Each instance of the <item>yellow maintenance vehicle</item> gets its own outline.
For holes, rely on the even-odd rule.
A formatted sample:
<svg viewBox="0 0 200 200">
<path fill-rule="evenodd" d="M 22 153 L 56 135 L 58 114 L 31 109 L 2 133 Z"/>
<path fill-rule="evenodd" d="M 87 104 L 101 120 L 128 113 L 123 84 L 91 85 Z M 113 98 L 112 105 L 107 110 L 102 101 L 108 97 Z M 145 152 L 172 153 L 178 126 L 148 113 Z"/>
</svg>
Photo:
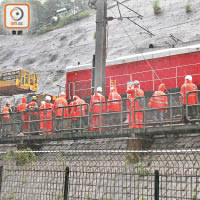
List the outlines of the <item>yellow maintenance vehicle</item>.
<svg viewBox="0 0 200 200">
<path fill-rule="evenodd" d="M 36 92 L 38 89 L 38 74 L 24 70 L 20 69 L 22 70 L 18 70 L 5 72 L 0 73 L 0 96 L 10 96 L 19 94 L 23 94 L 32 92 Z"/>
</svg>

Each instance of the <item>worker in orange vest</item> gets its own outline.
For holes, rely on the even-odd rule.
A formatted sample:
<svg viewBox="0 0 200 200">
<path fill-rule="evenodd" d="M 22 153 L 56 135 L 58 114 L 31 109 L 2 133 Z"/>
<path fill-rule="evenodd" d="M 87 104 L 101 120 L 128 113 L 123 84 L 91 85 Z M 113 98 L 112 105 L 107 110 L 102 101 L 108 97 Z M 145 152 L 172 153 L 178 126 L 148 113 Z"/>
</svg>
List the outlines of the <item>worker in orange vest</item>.
<svg viewBox="0 0 200 200">
<path fill-rule="evenodd" d="M 8 99 L 6 102 L 6 106 L 2 108 L 2 117 L 1 115 L 2 123 L 2 136 L 6 136 L 10 134 L 11 132 L 11 127 L 12 129 L 11 122 L 11 117 L 12 109 L 10 105 L 10 101 Z"/>
<path fill-rule="evenodd" d="M 109 116 L 109 124 L 112 125 L 118 125 L 120 124 L 120 120 L 121 114 L 120 116 L 121 108 L 121 97 L 117 91 L 117 88 L 115 87 L 111 87 L 108 99 L 107 108 L 110 113 L 111 111 L 111 114 Z M 115 100 L 117 101 L 114 101 Z M 109 102 L 110 101 L 112 102 Z"/>
<path fill-rule="evenodd" d="M 76 101 L 78 106 L 77 106 L 76 110 L 76 114 L 78 122 L 78 124 L 80 128 L 84 128 L 85 126 L 86 124 L 87 126 L 87 118 L 85 118 L 87 107 L 85 100 L 81 99 L 80 97 L 76 95 L 75 98 Z M 81 123 L 80 121 L 81 118 Z"/>
<path fill-rule="evenodd" d="M 94 131 L 94 129 L 102 130 L 101 126 L 103 125 L 103 117 L 104 116 L 100 115 L 107 111 L 106 110 L 105 98 L 102 94 L 102 89 L 101 87 L 97 87 L 95 94 L 91 96 L 90 105 L 90 112 L 92 113 L 92 117 L 90 126 L 90 130 L 93 131 Z"/>
<path fill-rule="evenodd" d="M 142 122 L 143 124 L 143 112 L 135 112 L 134 114 L 134 111 L 138 111 L 142 109 L 144 105 L 143 104 L 143 98 L 137 98 L 136 100 L 136 97 L 144 97 L 144 93 L 142 89 L 140 89 L 140 85 L 139 81 L 135 80 L 130 88 L 127 89 L 127 93 L 131 95 L 129 96 L 130 102 L 129 101 L 130 107 L 129 122 L 129 128 L 141 128 L 143 127 Z M 134 109 L 134 105 L 135 103 L 135 107 Z"/>
<path fill-rule="evenodd" d="M 42 132 L 43 130 L 42 135 L 46 135 L 45 131 L 46 129 L 46 120 L 45 122 L 46 116 L 46 108 L 45 101 L 42 101 L 40 106 L 39 109 L 40 123 L 40 129 Z"/>
<path fill-rule="evenodd" d="M 73 100 L 74 101 L 70 102 L 69 106 L 71 107 L 69 107 L 70 111 L 70 115 L 69 113 L 71 120 L 71 126 L 72 130 L 77 128 L 78 127 L 77 124 L 77 119 L 76 115 L 77 105 L 78 105 L 76 100 L 76 96 L 73 96 Z"/>
<path fill-rule="evenodd" d="M 67 120 L 68 120 L 67 117 L 69 117 L 68 114 L 68 107 L 67 107 L 68 105 L 65 94 L 66 93 L 62 92 L 59 97 L 55 100 L 54 104 L 54 108 L 56 119 L 56 130 L 58 131 L 63 129 L 66 128 Z"/>
<path fill-rule="evenodd" d="M 70 106 L 72 106 L 70 109 L 70 117 L 72 117 L 72 128 L 84 128 L 85 124 L 86 126 L 86 121 L 85 117 L 87 108 L 87 105 L 83 105 L 87 103 L 86 102 L 78 96 L 76 95 L 77 96 L 73 96 L 73 100 L 75 100 L 70 103 Z M 80 121 L 81 119 L 81 123 Z"/>
<path fill-rule="evenodd" d="M 53 110 L 53 104 L 51 102 L 51 98 L 50 96 L 46 96 L 45 99 L 45 108 L 47 109 L 46 112 L 46 120 L 47 118 L 46 125 L 46 130 L 47 132 L 45 133 L 49 134 L 52 134 L 52 126 Z"/>
<path fill-rule="evenodd" d="M 25 121 L 29 121 L 29 116 L 27 110 L 27 108 L 28 106 L 26 97 L 23 97 L 22 100 L 21 105 L 20 103 L 17 107 L 17 112 L 21 112 L 21 132 L 25 132 L 28 131 L 28 122 Z"/>
<path fill-rule="evenodd" d="M 164 108 L 168 107 L 168 99 L 164 91 L 166 90 L 166 88 L 165 84 L 160 84 L 158 90 L 159 91 L 155 91 L 150 99 L 149 103 L 148 104 L 149 107 L 154 108 L 163 108 L 161 109 L 153 110 L 153 118 L 154 122 L 160 123 L 161 127 L 164 120 L 164 112 L 167 112 L 167 109 Z"/>
<path fill-rule="evenodd" d="M 29 117 L 31 122 L 30 123 L 30 130 L 31 132 L 35 132 L 39 131 L 39 124 L 38 122 L 39 118 L 38 107 L 37 98 L 36 96 L 32 96 L 32 100 L 28 105 Z"/>
<path fill-rule="evenodd" d="M 190 75 L 186 75 L 185 78 L 185 83 L 181 86 L 181 90 L 180 91 L 183 96 L 183 102 L 185 114 L 184 115 L 184 122 L 187 123 L 189 122 L 186 115 L 186 104 L 190 105 L 197 104 L 198 102 L 198 96 L 197 92 L 193 92 L 197 90 L 198 90 L 197 86 L 193 83 L 192 82 L 192 76 Z M 188 106 L 188 110 L 189 118 L 191 119 L 195 119 L 193 118 L 197 117 L 197 107 L 195 106 L 190 106 L 189 108 Z M 182 98 L 179 98 L 180 102 L 182 101 Z M 192 92 L 193 93 L 190 93 L 187 95 L 188 92 Z"/>
</svg>

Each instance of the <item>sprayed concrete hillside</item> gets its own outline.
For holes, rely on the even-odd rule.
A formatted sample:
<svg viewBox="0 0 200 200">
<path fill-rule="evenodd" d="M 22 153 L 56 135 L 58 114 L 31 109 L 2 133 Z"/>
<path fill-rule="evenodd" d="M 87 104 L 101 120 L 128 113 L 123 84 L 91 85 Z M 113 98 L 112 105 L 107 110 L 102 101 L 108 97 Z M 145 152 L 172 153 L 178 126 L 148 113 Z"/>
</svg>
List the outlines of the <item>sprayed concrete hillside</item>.
<svg viewBox="0 0 200 200">
<path fill-rule="evenodd" d="M 95 28 L 95 12 L 91 10 L 91 16 L 51 32 L 38 36 L 10 36 L 0 35 L 0 71 L 7 71 L 22 68 L 39 73 L 39 92 L 57 94 L 58 90 L 56 84 L 65 85 L 65 71 L 67 66 L 75 65 L 79 62 L 82 64 L 90 63 L 95 50 L 95 42 L 94 38 Z M 155 36 L 151 37 L 148 33 L 126 19 L 109 21 L 108 26 L 108 59 L 113 59 L 115 58 L 162 48 L 168 48 L 174 45 L 177 46 L 199 43 L 200 40 L 199 11 L 200 2 L 197 0 L 191 1 L 191 12 L 186 14 L 185 6 L 189 0 L 160 0 L 161 14 L 155 15 L 153 11 L 153 0 L 146 1 L 144 0 L 138 0 L 134 1 L 130 0 L 123 3 L 127 6 L 138 12 L 145 17 L 141 20 L 132 11 L 120 6 L 122 17 L 137 17 L 131 19 L 153 33 Z M 108 16 L 119 17 L 118 7 L 114 7 L 108 10 Z M 180 40 L 176 43 L 170 36 L 171 34 Z M 149 49 L 149 44 L 153 44 L 154 48 Z"/>
</svg>

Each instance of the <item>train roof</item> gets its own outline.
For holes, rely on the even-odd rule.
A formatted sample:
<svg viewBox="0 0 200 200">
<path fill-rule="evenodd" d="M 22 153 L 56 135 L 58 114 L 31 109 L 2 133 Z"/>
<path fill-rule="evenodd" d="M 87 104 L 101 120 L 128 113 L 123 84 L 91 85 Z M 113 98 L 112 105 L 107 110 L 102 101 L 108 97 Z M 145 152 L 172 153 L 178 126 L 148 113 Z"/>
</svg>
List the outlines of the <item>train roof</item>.
<svg viewBox="0 0 200 200">
<path fill-rule="evenodd" d="M 173 48 L 167 49 L 154 51 L 145 53 L 136 54 L 118 58 L 113 60 L 107 60 L 106 62 L 106 66 L 110 66 L 118 64 L 134 62 L 135 61 L 139 61 L 152 59 L 157 58 L 164 57 L 181 54 L 196 52 L 200 51 L 200 44 L 196 44 L 198 45 L 187 46 L 185 47 Z M 92 64 L 91 63 L 89 64 L 74 66 L 70 66 L 66 67 L 66 71 L 69 72 L 83 70 L 90 69 L 92 68 Z"/>
</svg>

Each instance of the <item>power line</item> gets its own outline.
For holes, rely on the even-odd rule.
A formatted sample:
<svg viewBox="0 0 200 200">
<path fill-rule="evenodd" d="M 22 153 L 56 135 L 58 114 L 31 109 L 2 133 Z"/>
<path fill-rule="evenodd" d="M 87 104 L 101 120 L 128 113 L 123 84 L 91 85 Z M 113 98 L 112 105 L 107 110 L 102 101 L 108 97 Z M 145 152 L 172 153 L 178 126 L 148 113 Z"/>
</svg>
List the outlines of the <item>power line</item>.
<svg viewBox="0 0 200 200">
<path fill-rule="evenodd" d="M 120 11 L 119 7 L 119 4 L 129 10 L 136 14 L 138 17 L 138 18 L 142 19 L 144 17 L 142 15 L 132 9 L 125 5 L 124 4 L 124 3 L 117 1 L 119 0 L 113 0 L 117 2 L 118 8 Z"/>
<path fill-rule="evenodd" d="M 154 69 L 150 63 L 145 57 L 143 53 L 143 52 L 140 51 L 140 50 L 132 39 L 129 35 L 128 33 L 122 24 L 121 20 L 120 22 L 119 22 L 122 28 L 125 33 L 125 35 L 126 33 L 131 42 L 142 56 L 144 60 L 151 69 L 154 74 L 155 74 L 157 78 L 160 82 L 161 84 L 162 82 L 162 81 L 159 76 Z"/>
</svg>

